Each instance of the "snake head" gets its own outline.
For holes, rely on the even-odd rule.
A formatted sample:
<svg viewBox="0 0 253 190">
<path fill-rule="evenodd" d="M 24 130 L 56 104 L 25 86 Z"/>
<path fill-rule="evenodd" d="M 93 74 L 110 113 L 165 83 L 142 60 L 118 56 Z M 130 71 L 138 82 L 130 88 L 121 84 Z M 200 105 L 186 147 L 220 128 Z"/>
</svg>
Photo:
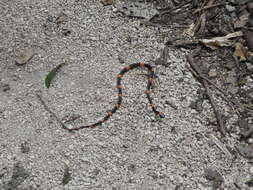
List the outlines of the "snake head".
<svg viewBox="0 0 253 190">
<path fill-rule="evenodd" d="M 161 118 L 165 118 L 165 114 L 161 112 L 159 114 L 160 119 Z"/>
</svg>

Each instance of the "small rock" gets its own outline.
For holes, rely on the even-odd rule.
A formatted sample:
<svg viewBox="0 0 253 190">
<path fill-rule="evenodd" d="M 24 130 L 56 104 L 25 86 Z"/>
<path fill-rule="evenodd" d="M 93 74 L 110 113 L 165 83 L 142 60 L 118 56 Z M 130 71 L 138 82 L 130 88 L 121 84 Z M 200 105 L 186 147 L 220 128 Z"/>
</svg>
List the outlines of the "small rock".
<svg viewBox="0 0 253 190">
<path fill-rule="evenodd" d="M 247 141 L 247 143 L 252 144 L 253 142 L 253 138 L 248 138 Z M 247 138 L 248 135 L 247 134 L 243 136 L 243 135 L 242 133 L 242 137 Z"/>
<path fill-rule="evenodd" d="M 226 5 L 226 9 L 230 12 L 233 12 L 237 9 L 235 7 L 230 5 Z"/>
<path fill-rule="evenodd" d="M 213 78 L 217 77 L 217 73 L 216 69 L 213 68 L 209 70 L 208 75 L 209 77 Z"/>
<path fill-rule="evenodd" d="M 118 59 L 121 64 L 125 63 L 125 61 L 123 57 L 122 56 L 118 56 Z"/>
<path fill-rule="evenodd" d="M 215 170 L 211 169 L 212 168 L 207 168 L 206 170 L 205 168 L 204 175 L 207 180 L 213 181 L 213 189 L 217 189 L 221 186 L 224 181 L 224 180 L 220 173 Z"/>
<path fill-rule="evenodd" d="M 253 167 L 250 167 L 249 171 L 252 176 L 253 174 Z"/>
<path fill-rule="evenodd" d="M 172 108 L 177 109 L 178 109 L 177 104 L 176 106 L 175 101 L 170 100 L 166 100 L 165 103 L 165 104 L 170 105 Z"/>
<path fill-rule="evenodd" d="M 24 52 L 20 54 L 16 59 L 17 60 L 15 60 L 18 65 L 22 65 L 27 63 L 33 56 L 34 54 L 34 50 L 31 48 L 27 48 L 23 51 Z"/>
<path fill-rule="evenodd" d="M 199 112 L 203 111 L 203 100 L 199 99 L 195 101 L 192 101 L 189 106 L 191 109 L 194 109 Z"/>
<path fill-rule="evenodd" d="M 118 10 L 117 8 L 113 8 L 113 10 L 111 10 L 115 13 L 119 11 Z"/>
</svg>

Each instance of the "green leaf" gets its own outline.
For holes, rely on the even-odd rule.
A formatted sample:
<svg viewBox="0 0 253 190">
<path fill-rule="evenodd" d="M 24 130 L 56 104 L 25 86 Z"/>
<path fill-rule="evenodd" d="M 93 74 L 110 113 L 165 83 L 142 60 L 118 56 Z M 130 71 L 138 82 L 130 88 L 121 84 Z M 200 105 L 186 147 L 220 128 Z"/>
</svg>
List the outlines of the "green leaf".
<svg viewBox="0 0 253 190">
<path fill-rule="evenodd" d="M 63 63 L 62 63 L 57 66 L 50 71 L 47 75 L 45 79 L 45 85 L 48 89 L 50 86 L 52 81 L 56 74 L 63 65 L 67 63 L 65 62 Z"/>
</svg>

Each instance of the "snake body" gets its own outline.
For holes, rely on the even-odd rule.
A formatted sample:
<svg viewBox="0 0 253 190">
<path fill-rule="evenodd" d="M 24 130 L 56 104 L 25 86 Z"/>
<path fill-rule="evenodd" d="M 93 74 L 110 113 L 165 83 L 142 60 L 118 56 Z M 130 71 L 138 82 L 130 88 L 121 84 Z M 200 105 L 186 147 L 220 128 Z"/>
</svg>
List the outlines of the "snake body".
<svg viewBox="0 0 253 190">
<path fill-rule="evenodd" d="M 93 128 L 102 124 L 108 120 L 120 107 L 122 102 L 122 87 L 121 82 L 123 75 L 129 71 L 138 67 L 143 67 L 147 68 L 149 72 L 148 79 L 147 87 L 145 91 L 145 93 L 146 95 L 153 112 L 158 116 L 161 118 L 163 118 L 165 117 L 164 113 L 157 111 L 154 105 L 151 96 L 150 98 L 151 88 L 152 84 L 155 78 L 154 68 L 150 65 L 143 62 L 138 62 L 140 63 L 134 63 L 127 66 L 123 68 L 117 76 L 117 86 L 116 86 L 118 90 L 118 98 L 117 102 L 111 111 L 107 112 L 107 115 L 101 120 L 95 123 L 90 125 L 81 126 L 74 128 L 70 128 L 72 129 L 64 128 L 67 129 L 69 131 L 76 131 L 85 128 Z"/>
</svg>

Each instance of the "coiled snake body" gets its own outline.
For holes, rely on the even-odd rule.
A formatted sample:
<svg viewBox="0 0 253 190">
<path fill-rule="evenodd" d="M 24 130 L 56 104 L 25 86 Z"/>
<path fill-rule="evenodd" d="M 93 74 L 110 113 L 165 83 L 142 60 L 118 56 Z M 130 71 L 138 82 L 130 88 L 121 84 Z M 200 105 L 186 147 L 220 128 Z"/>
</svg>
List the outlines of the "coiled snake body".
<svg viewBox="0 0 253 190">
<path fill-rule="evenodd" d="M 93 128 L 105 122 L 120 108 L 122 101 L 122 89 L 121 80 L 124 75 L 124 74 L 133 69 L 139 67 L 145 67 L 147 68 L 149 72 L 148 79 L 147 87 L 145 91 L 145 93 L 146 95 L 153 112 L 158 116 L 161 118 L 163 118 L 166 116 L 161 112 L 157 111 L 150 96 L 151 90 L 150 91 L 153 82 L 155 78 L 155 75 L 153 67 L 151 65 L 143 63 L 144 62 L 141 62 L 137 63 L 131 64 L 122 69 L 120 72 L 117 76 L 117 82 L 118 96 L 118 100 L 117 102 L 111 111 L 109 111 L 105 117 L 101 120 L 93 124 L 84 126 L 80 126 L 75 128 L 68 129 L 70 128 L 64 128 L 67 129 L 69 131 L 76 131 L 85 128 Z"/>
</svg>

